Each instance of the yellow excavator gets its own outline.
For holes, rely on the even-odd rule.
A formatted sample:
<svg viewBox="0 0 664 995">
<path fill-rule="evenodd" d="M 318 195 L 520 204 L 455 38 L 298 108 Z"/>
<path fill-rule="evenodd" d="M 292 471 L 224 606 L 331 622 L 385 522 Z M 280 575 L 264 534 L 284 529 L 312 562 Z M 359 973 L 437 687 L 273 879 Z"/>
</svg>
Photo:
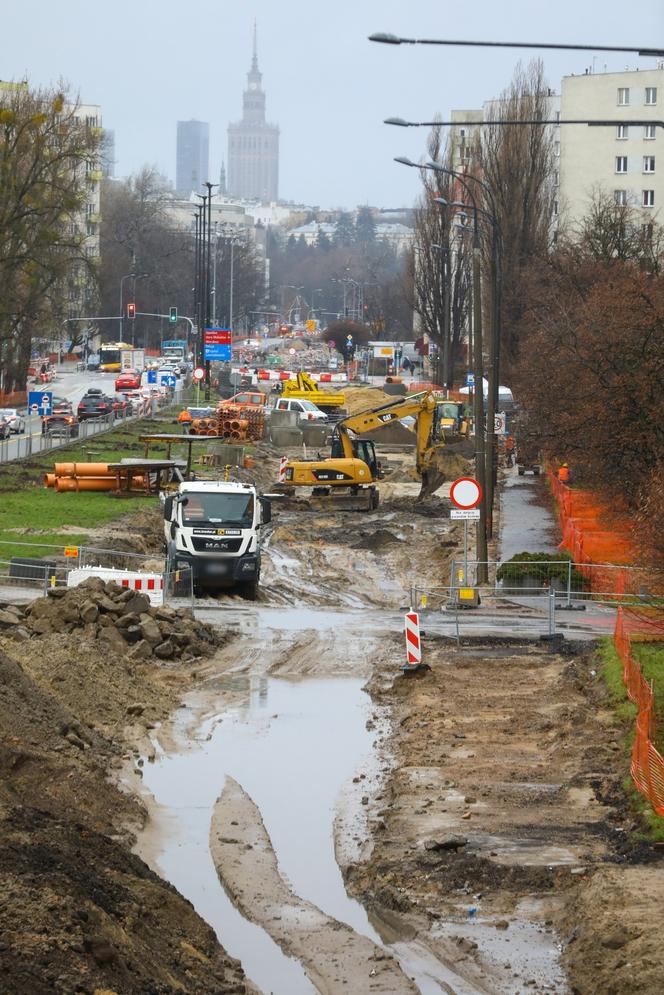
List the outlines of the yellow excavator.
<svg viewBox="0 0 664 995">
<path fill-rule="evenodd" d="M 437 421 L 438 405 L 432 392 L 427 391 L 404 398 L 397 398 L 383 405 L 348 416 L 338 422 L 334 429 L 330 457 L 288 461 L 283 472 L 283 478 L 277 486 L 279 490 L 294 494 L 294 488 L 310 487 L 313 506 L 351 510 L 369 510 L 378 507 L 379 493 L 375 483 L 382 476 L 373 441 L 355 437 L 410 417 L 415 417 L 416 456 L 415 475 L 422 483 L 418 501 L 437 490 L 445 480 L 444 475 L 436 468 L 436 453 L 445 444 L 439 439 Z"/>
</svg>

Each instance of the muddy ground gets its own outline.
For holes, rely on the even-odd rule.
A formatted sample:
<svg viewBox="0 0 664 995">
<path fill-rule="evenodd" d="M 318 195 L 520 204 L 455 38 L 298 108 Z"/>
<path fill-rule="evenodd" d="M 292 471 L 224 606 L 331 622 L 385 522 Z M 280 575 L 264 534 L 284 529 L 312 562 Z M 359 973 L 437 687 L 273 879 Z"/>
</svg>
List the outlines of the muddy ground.
<svg viewBox="0 0 664 995">
<path fill-rule="evenodd" d="M 3 991 L 28 995 L 52 992 L 110 993 L 237 992 L 253 990 L 189 903 L 130 852 L 132 841 L 147 817 L 139 776 L 156 729 L 166 740 L 171 716 L 187 691 L 197 687 L 218 707 L 224 696 L 211 686 L 220 674 L 362 674 L 374 704 L 378 779 L 358 784 L 364 819 L 361 833 L 340 814 L 336 827 L 337 856 L 350 892 L 364 903 L 384 940 L 418 942 L 446 971 L 440 991 L 474 993 L 564 992 L 656 995 L 663 990 L 664 954 L 657 938 L 656 917 L 664 892 L 664 874 L 657 850 L 637 840 L 638 823 L 621 788 L 628 766 L 624 732 L 607 702 L 592 650 L 571 646 L 563 655 L 539 646 L 491 641 L 458 646 L 433 636 L 424 639 L 429 671 L 408 680 L 398 673 L 402 639 L 366 628 L 372 612 L 400 610 L 414 577 L 422 588 L 447 582 L 451 557 L 460 551 L 461 529 L 448 520 L 445 491 L 418 505 L 408 473 L 411 455 L 386 451 L 387 472 L 378 509 L 370 514 L 313 514 L 290 502 L 277 508 L 266 551 L 259 606 L 325 606 L 350 612 L 349 634 L 338 633 L 333 647 L 314 630 L 276 636 L 260 645 L 221 628 L 218 645 L 188 661 L 134 660 L 85 636 L 80 627 L 18 638 L 0 630 L 0 882 L 0 965 Z M 241 907 L 291 952 L 299 949 L 321 991 L 412 991 L 412 983 L 379 948 L 358 954 L 364 966 L 343 976 L 331 937 L 357 942 L 298 903 L 279 880 L 259 888 L 252 860 L 237 863 L 236 842 L 214 854 L 220 876 Z M 141 513 L 140 531 L 121 522 L 98 536 L 156 552 L 160 523 L 156 511 Z M 265 868 L 274 865 L 250 802 L 238 796 L 234 803 L 245 819 L 225 819 L 265 852 Z M 311 934 L 284 936 L 283 918 L 268 909 L 268 898 L 318 923 Z M 238 471 L 269 490 L 280 454 L 261 444 L 255 471 Z M 120 771 L 135 782 L 131 793 L 119 783 Z"/>
</svg>

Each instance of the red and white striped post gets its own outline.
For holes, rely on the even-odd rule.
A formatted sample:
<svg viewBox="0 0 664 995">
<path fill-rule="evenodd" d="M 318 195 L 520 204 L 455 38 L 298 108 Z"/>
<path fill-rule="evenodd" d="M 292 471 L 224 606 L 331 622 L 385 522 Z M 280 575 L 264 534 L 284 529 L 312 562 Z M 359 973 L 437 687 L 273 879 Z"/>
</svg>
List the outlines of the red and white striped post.
<svg viewBox="0 0 664 995">
<path fill-rule="evenodd" d="M 286 467 L 288 463 L 288 457 L 283 455 L 280 459 L 278 481 L 281 482 L 285 482 L 286 478 Z"/>
<path fill-rule="evenodd" d="M 401 669 L 405 672 L 414 671 L 422 668 L 422 657 L 419 618 L 418 612 L 411 610 L 406 613 L 404 618 L 406 647 L 406 662 Z"/>
</svg>

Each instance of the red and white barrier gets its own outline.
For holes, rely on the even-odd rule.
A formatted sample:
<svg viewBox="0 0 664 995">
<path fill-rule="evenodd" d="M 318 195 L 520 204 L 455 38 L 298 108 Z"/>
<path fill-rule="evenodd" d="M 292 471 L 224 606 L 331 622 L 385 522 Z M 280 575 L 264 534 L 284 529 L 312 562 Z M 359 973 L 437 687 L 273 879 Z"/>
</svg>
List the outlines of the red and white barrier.
<svg viewBox="0 0 664 995">
<path fill-rule="evenodd" d="M 402 669 L 406 670 L 420 668 L 422 661 L 421 640 L 420 636 L 419 615 L 416 611 L 409 611 L 405 616 L 404 620 L 405 626 L 406 650 L 406 663 Z"/>
<path fill-rule="evenodd" d="M 91 577 L 98 577 L 105 581 L 114 581 L 121 586 L 147 595 L 152 606 L 159 606 L 163 604 L 163 598 L 164 580 L 161 574 L 121 570 L 110 568 L 87 566 L 70 570 L 67 576 L 67 587 L 76 587 Z"/>
<path fill-rule="evenodd" d="M 280 459 L 278 482 L 285 482 L 286 478 L 286 467 L 288 463 L 288 457 L 283 455 Z"/>
<path fill-rule="evenodd" d="M 246 367 L 239 368 L 232 368 L 231 372 L 246 376 L 255 376 L 258 381 L 276 381 L 295 380 L 297 376 L 296 372 L 292 371 L 265 369 L 257 369 L 254 375 L 254 368 Z M 312 372 L 308 374 L 312 381 L 329 383 L 331 382 L 346 383 L 348 380 L 347 374 L 343 372 L 334 373 L 330 372 Z"/>
</svg>

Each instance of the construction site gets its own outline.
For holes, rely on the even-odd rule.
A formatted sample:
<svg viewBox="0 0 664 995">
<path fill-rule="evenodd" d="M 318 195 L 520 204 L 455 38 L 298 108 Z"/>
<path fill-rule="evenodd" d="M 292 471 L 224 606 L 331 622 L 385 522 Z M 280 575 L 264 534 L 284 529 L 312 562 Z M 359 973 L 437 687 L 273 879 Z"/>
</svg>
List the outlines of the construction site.
<svg viewBox="0 0 664 995">
<path fill-rule="evenodd" d="M 542 473 L 524 475 L 500 454 L 486 582 L 478 583 L 473 519 L 455 515 L 454 482 L 473 477 L 473 442 L 462 419 L 448 410 L 434 446 L 431 433 L 436 404 L 427 390 L 404 398 L 367 385 L 346 385 L 326 427 L 274 410 L 268 415 L 224 403 L 183 429 L 168 413 L 85 451 L 85 442 L 20 462 L 4 492 L 14 524 L 2 533 L 2 562 L 44 560 L 42 574 L 3 572 L 0 596 L 0 855 L 0 988 L 15 995 L 166 995 L 172 993 L 417 993 L 427 995 L 660 994 L 664 954 L 651 920 L 664 888 L 661 832 L 643 797 L 658 811 L 658 767 L 650 754 L 639 767 L 635 693 L 623 686 L 632 639 L 660 640 L 664 631 L 650 611 L 658 581 L 617 562 L 596 570 L 573 547 L 575 493 Z M 68 549 L 20 512 L 20 495 L 38 492 Z M 200 552 L 254 563 L 257 577 L 197 571 Z M 102 523 L 86 510 L 98 498 L 109 509 Z M 220 495 L 237 506 L 235 519 L 221 518 Z"/>
</svg>

